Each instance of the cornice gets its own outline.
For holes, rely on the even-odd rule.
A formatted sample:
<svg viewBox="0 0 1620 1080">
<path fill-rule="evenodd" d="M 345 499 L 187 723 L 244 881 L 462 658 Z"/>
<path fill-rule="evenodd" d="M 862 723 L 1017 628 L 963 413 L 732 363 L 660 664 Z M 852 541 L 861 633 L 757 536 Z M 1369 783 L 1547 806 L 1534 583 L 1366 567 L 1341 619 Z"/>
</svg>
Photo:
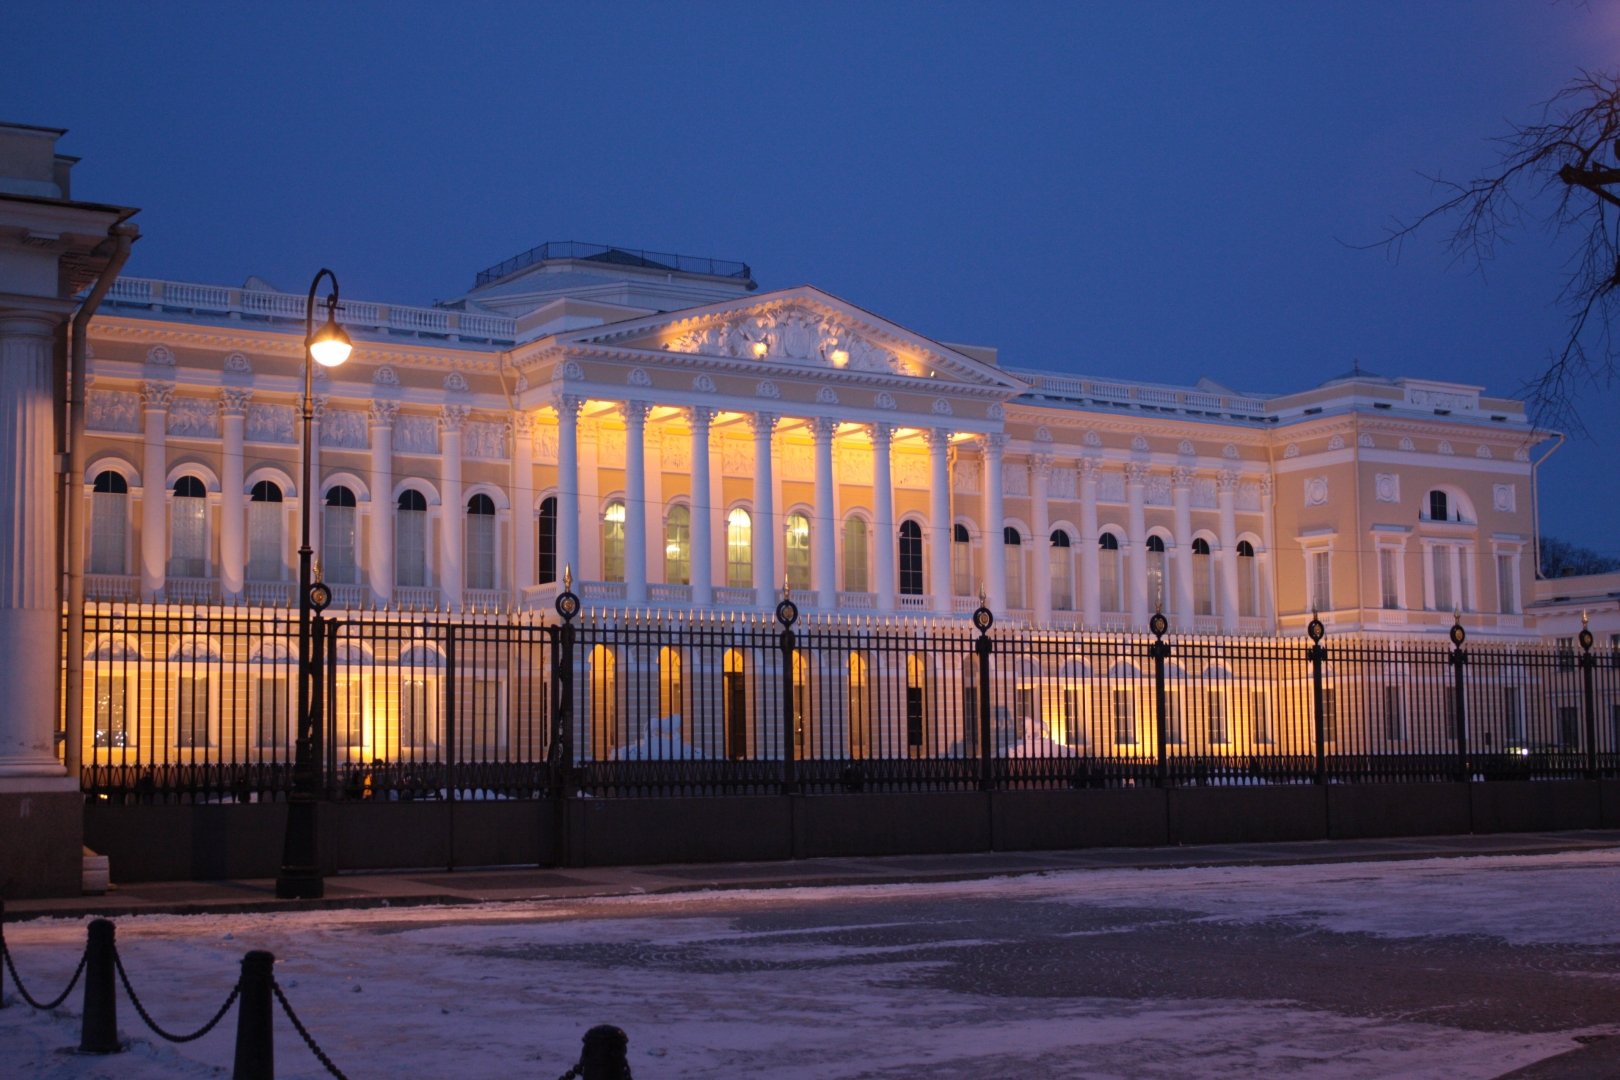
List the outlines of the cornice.
<svg viewBox="0 0 1620 1080">
<path fill-rule="evenodd" d="M 1071 429 L 1180 438 L 1194 436 L 1209 442 L 1219 441 L 1264 448 L 1270 444 L 1271 431 L 1239 427 L 1214 426 L 1191 418 L 1179 419 L 1116 416 L 1109 414 L 1074 413 L 1068 410 L 1058 410 L 1048 413 L 1033 406 L 1008 404 L 1006 424 L 1025 423 Z"/>
</svg>

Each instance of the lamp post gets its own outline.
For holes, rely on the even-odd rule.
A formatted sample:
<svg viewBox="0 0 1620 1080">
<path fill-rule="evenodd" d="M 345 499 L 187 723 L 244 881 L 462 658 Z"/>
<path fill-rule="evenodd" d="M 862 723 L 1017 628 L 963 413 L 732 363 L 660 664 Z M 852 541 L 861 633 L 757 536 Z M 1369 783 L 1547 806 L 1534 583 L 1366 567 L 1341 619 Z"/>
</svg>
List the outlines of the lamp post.
<svg viewBox="0 0 1620 1080">
<path fill-rule="evenodd" d="M 317 690 L 312 684 L 311 625 L 312 607 L 324 608 L 331 598 L 328 588 L 312 580 L 311 524 L 313 497 L 311 442 L 313 435 L 313 364 L 332 367 L 342 364 L 352 352 L 352 341 L 334 319 L 339 296 L 336 276 L 323 267 L 311 283 L 306 306 L 304 393 L 302 407 L 302 453 L 301 542 L 299 553 L 298 723 L 292 789 L 289 801 L 283 856 L 275 887 L 278 899 L 310 899 L 323 897 L 324 883 L 319 861 L 316 818 L 316 755 L 318 709 L 314 707 Z M 331 280 L 331 291 L 326 300 L 327 320 L 318 332 L 313 329 L 316 294 L 323 277 Z"/>
</svg>

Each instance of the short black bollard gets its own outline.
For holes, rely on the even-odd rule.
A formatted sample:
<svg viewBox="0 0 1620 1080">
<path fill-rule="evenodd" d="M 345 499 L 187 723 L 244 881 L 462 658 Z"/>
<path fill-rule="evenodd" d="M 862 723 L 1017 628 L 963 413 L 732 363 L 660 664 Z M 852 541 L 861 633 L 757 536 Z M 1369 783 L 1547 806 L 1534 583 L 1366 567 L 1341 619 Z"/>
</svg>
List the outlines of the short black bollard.
<svg viewBox="0 0 1620 1080">
<path fill-rule="evenodd" d="M 628 1036 L 622 1029 L 612 1025 L 598 1025 L 585 1032 L 579 1068 L 580 1080 L 632 1080 L 627 1058 Z"/>
<path fill-rule="evenodd" d="M 115 954 L 115 928 L 111 920 L 95 919 L 89 924 L 86 960 L 80 1053 L 93 1054 L 112 1054 L 120 1051 L 117 1027 Z"/>
<path fill-rule="evenodd" d="M 273 973 L 274 955 L 268 951 L 257 950 L 246 953 L 242 961 L 238 1026 L 235 1053 L 233 1080 L 274 1080 L 274 1063 L 272 1021 L 274 977 Z"/>
</svg>

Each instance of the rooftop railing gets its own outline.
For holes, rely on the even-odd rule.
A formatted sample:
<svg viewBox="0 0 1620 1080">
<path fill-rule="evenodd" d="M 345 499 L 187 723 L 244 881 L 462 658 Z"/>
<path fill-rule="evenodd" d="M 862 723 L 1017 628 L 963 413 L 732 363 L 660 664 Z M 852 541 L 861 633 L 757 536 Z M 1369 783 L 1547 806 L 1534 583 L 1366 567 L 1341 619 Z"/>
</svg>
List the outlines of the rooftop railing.
<svg viewBox="0 0 1620 1080">
<path fill-rule="evenodd" d="M 218 287 L 153 279 L 122 277 L 113 284 L 108 297 L 111 308 L 142 308 L 157 312 L 176 312 L 260 321 L 301 323 L 305 316 L 306 297 L 298 294 Z M 338 321 L 349 327 L 372 330 L 379 333 L 437 337 L 445 339 L 507 345 L 516 341 L 515 320 L 501 315 L 341 299 L 337 313 Z"/>
<path fill-rule="evenodd" d="M 549 260 L 576 259 L 659 270 L 752 280 L 751 269 L 746 263 L 569 241 L 542 244 L 479 273 L 474 288 L 480 287 L 526 267 Z"/>
</svg>

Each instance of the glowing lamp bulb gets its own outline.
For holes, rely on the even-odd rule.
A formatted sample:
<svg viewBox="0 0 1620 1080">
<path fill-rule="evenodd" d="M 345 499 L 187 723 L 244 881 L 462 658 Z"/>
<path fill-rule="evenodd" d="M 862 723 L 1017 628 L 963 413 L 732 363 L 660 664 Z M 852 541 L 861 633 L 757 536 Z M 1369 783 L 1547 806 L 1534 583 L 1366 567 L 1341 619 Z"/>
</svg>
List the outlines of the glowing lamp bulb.
<svg viewBox="0 0 1620 1080">
<path fill-rule="evenodd" d="M 327 322 L 310 340 L 309 349 L 312 356 L 317 362 L 326 367 L 336 367 L 345 362 L 352 352 L 352 343 L 345 331 L 335 323 L 335 314 L 330 313 Z"/>
<path fill-rule="evenodd" d="M 766 342 L 762 341 L 758 341 L 753 344 L 752 349 L 753 355 L 757 358 L 763 358 L 766 354 L 768 350 L 768 346 Z"/>
<path fill-rule="evenodd" d="M 848 363 L 849 357 L 847 350 L 841 349 L 835 349 L 830 353 L 831 359 L 835 366 L 842 367 Z"/>
</svg>

